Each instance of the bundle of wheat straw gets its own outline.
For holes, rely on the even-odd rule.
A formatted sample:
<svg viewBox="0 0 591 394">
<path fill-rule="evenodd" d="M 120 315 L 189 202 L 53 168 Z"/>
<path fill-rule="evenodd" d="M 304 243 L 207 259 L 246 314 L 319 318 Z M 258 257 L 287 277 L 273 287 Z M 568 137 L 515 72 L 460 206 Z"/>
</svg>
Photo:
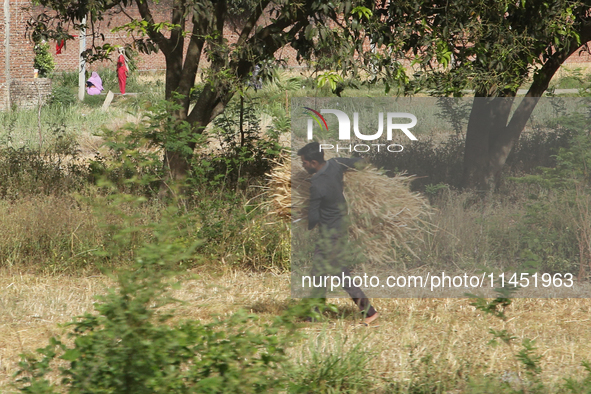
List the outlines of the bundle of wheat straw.
<svg viewBox="0 0 591 394">
<path fill-rule="evenodd" d="M 419 194 L 410 192 L 409 184 L 414 177 L 401 175 L 389 177 L 376 168 L 368 167 L 360 171 L 352 170 L 345 172 L 344 185 L 344 192 L 348 205 L 350 225 L 349 229 L 352 239 L 362 244 L 366 252 L 368 261 L 386 263 L 393 262 L 395 258 L 395 250 L 386 245 L 402 246 L 414 254 L 411 244 L 422 241 L 424 232 L 429 230 L 429 223 L 425 220 L 430 214 L 431 210 L 426 199 Z M 271 212 L 285 219 L 299 220 L 304 224 L 307 220 L 307 210 L 309 202 L 310 175 L 304 170 L 299 161 L 293 161 L 287 156 L 284 161 L 278 164 L 269 174 L 269 189 L 272 199 Z"/>
<path fill-rule="evenodd" d="M 414 177 L 401 175 L 389 177 L 376 168 L 370 167 L 360 171 L 352 170 L 345 172 L 344 184 L 345 188 L 344 193 L 347 200 L 350 222 L 349 231 L 353 239 L 363 244 L 369 261 L 386 263 L 395 261 L 395 250 L 385 245 L 394 245 L 404 247 L 414 255 L 411 245 L 423 241 L 423 233 L 429 230 L 429 225 L 426 219 L 431 211 L 426 199 L 419 194 L 410 192 L 410 183 Z"/>
<path fill-rule="evenodd" d="M 271 213 L 281 218 L 287 219 L 291 219 L 291 202 L 292 198 L 291 193 L 291 159 L 287 159 L 282 162 L 275 162 L 275 166 L 270 173 L 266 174 L 269 180 L 267 190 L 270 194 L 272 208 Z"/>
</svg>

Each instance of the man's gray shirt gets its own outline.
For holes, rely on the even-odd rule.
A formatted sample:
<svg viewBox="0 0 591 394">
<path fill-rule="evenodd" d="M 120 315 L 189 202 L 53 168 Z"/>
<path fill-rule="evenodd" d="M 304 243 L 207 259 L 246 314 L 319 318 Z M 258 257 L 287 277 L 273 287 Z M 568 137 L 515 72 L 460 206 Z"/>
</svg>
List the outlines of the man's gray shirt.
<svg viewBox="0 0 591 394">
<path fill-rule="evenodd" d="M 362 160 L 361 158 L 334 158 L 327 161 L 324 167 L 311 177 L 310 198 L 310 203 L 308 217 L 308 228 L 311 230 L 319 223 L 322 230 L 330 230 L 334 229 L 338 231 L 344 230 L 343 225 L 343 219 L 347 213 L 347 207 L 345 198 L 343 192 L 343 178 L 344 172 L 350 168 L 354 168 L 356 163 Z"/>
</svg>

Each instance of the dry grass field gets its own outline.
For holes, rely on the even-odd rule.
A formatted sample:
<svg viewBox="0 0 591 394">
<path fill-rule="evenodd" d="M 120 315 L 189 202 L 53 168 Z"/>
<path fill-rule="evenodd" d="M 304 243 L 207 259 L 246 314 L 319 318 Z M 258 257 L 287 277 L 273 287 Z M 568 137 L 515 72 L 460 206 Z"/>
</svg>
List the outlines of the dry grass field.
<svg viewBox="0 0 591 394">
<path fill-rule="evenodd" d="M 542 379 L 546 386 L 558 388 L 566 377 L 582 378 L 585 374 L 581 364 L 591 353 L 591 332 L 589 328 L 591 299 L 516 299 L 506 312 L 509 319 L 505 322 L 476 310 L 468 299 L 375 299 L 374 304 L 381 313 L 379 327 L 367 328 L 356 324 L 355 310 L 349 299 L 332 299 L 339 306 L 342 316 L 330 315 L 327 323 L 302 323 L 301 330 L 311 338 L 327 334 L 324 346 L 331 347 L 330 338 L 349 338 L 348 344 L 363 341 L 363 348 L 376 354 L 369 365 L 376 384 L 368 392 L 396 381 L 404 385 L 427 375 L 440 381 L 476 379 L 492 376 L 496 379 L 511 379 L 518 383 L 525 372 L 514 359 L 523 338 L 535 340 L 537 354 L 541 355 Z M 4 270 L 0 276 L 0 392 L 11 392 L 10 383 L 18 366 L 19 354 L 46 346 L 50 336 L 63 334 L 66 329 L 58 325 L 86 311 L 92 310 L 95 295 L 103 292 L 112 282 L 105 276 L 78 277 L 22 275 Z M 195 271 L 193 279 L 188 279 L 175 296 L 186 302 L 179 306 L 179 317 L 208 321 L 215 315 L 231 314 L 241 307 L 256 314 L 264 320 L 278 314 L 291 303 L 288 274 L 250 274 L 243 271 L 229 271 L 217 274 Z M 503 344 L 492 346 L 490 328 L 498 330 L 506 329 L 517 337 L 513 348 Z M 296 360 L 305 351 L 307 342 L 303 341 L 300 346 L 292 349 Z M 460 385 L 455 390 L 445 392 L 468 392 Z M 423 362 L 430 358 L 431 364 Z"/>
</svg>

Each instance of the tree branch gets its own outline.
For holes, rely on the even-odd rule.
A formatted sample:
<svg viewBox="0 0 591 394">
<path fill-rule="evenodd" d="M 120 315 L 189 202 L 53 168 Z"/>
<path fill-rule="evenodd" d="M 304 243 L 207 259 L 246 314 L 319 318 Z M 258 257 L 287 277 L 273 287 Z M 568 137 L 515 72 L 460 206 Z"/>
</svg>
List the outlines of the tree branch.
<svg viewBox="0 0 591 394">
<path fill-rule="evenodd" d="M 565 49 L 559 50 L 553 53 L 535 75 L 533 82 L 525 97 L 521 101 L 513 115 L 507 126 L 499 129 L 491 143 L 489 164 L 495 170 L 502 168 L 509 153 L 519 138 L 527 122 L 541 97 L 547 88 L 552 78 L 563 62 L 583 45 L 591 40 L 591 25 L 586 24 L 581 27 L 580 35 L 581 45 L 573 38 Z"/>
<path fill-rule="evenodd" d="M 262 14 L 264 10 L 270 2 L 270 0 L 263 0 L 255 9 L 253 13 L 245 24 L 241 32 L 237 41 L 236 46 L 239 47 L 245 44 L 253 29 L 256 25 L 256 23 Z"/>
<path fill-rule="evenodd" d="M 148 24 L 148 33 L 151 39 L 158 44 L 161 51 L 167 56 L 171 53 L 171 49 L 169 40 L 161 33 L 156 31 L 153 27 L 155 23 L 155 21 L 152 15 L 146 0 L 136 0 L 136 3 L 141 16 Z"/>
<path fill-rule="evenodd" d="M 124 7 L 122 6 L 121 5 L 119 13 L 120 12 L 122 13 L 130 19 L 130 21 L 134 21 L 136 19 L 134 18 L 126 12 Z"/>
<path fill-rule="evenodd" d="M 564 61 L 580 48 L 585 45 L 591 40 L 591 24 L 586 24 L 581 28 L 580 35 L 581 44 L 579 45 L 576 39 L 571 39 L 568 49 L 560 50 L 553 53 L 535 75 L 531 86 L 515 112 L 507 128 L 508 135 L 504 138 L 518 138 L 521 132 L 537 103 L 539 97 L 541 97 L 548 87 L 549 83 Z"/>
<path fill-rule="evenodd" d="M 180 44 L 181 51 L 184 49 L 184 40 L 183 33 L 185 26 L 185 15 L 186 9 L 185 2 L 181 0 L 175 0 L 172 12 L 171 24 L 176 25 L 180 25 L 180 27 L 172 29 L 170 39 L 169 41 L 172 47 L 171 50 L 176 51 Z"/>
<path fill-rule="evenodd" d="M 178 90 L 184 97 L 183 102 L 183 106 L 188 110 L 190 99 L 190 90 L 194 85 L 199 64 L 205 41 L 204 37 L 201 31 L 202 25 L 201 21 L 193 14 L 193 29 L 186 55 L 182 73 L 180 79 Z"/>
<path fill-rule="evenodd" d="M 222 44 L 223 40 L 223 33 L 227 10 L 227 5 L 226 0 L 218 0 L 215 4 L 216 25 L 216 29 L 219 35 L 218 38 L 218 43 Z"/>
<path fill-rule="evenodd" d="M 196 133 L 201 134 L 206 126 L 221 112 L 217 112 L 213 115 L 215 109 L 220 107 L 221 100 L 220 98 L 221 94 L 215 89 L 211 83 L 206 83 L 193 109 L 187 119 L 190 124 L 194 125 L 193 129 Z"/>
</svg>

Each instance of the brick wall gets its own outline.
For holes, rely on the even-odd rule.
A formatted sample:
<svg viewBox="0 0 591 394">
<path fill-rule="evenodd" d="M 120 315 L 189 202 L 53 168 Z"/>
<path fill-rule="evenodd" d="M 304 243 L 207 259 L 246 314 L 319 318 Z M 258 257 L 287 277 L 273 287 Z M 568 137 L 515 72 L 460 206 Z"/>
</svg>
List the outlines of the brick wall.
<svg viewBox="0 0 591 394">
<path fill-rule="evenodd" d="M 587 63 L 591 62 L 591 55 L 589 52 L 585 51 L 581 52 L 577 51 L 567 59 L 565 63 Z"/>
<path fill-rule="evenodd" d="M 36 108 L 39 104 L 43 105 L 51 93 L 52 80 L 47 78 L 24 78 L 22 79 L 15 79 L 11 82 L 10 87 L 11 100 L 13 104 L 20 108 Z"/>
<path fill-rule="evenodd" d="M 10 11 L 11 15 L 10 22 L 10 41 L 11 45 L 10 52 L 10 71 L 12 78 L 32 78 L 34 74 L 33 60 L 34 58 L 34 45 L 26 36 L 26 25 L 27 21 L 30 16 L 28 12 L 23 11 L 23 7 L 30 6 L 30 1 L 24 0 L 10 0 Z"/>
<path fill-rule="evenodd" d="M 0 0 L 0 86 L 4 87 L 4 85 L 6 82 L 5 68 L 6 52 L 6 37 L 5 32 L 6 28 L 5 24 L 4 1 Z M 1 99 L 0 104 L 4 102 Z M 0 89 L 0 93 L 4 91 Z"/>
<path fill-rule="evenodd" d="M 113 33 L 111 31 L 114 27 L 119 26 L 130 21 L 129 17 L 122 13 L 111 11 L 105 15 L 104 20 L 97 23 L 95 26 L 96 35 L 93 39 L 91 29 L 87 29 L 86 47 L 91 48 L 94 39 L 96 45 L 101 46 L 105 43 L 109 43 L 113 45 L 124 45 L 132 42 L 125 32 Z M 56 54 L 56 42 L 50 43 L 56 62 L 56 71 L 73 71 L 77 70 L 79 63 L 79 41 L 77 39 L 68 41 L 62 49 L 61 54 Z M 140 70 L 165 70 L 165 60 L 163 54 L 159 52 L 151 55 L 140 54 L 138 64 Z M 165 21 L 169 18 L 170 0 L 162 0 L 157 6 L 151 5 L 154 17 L 157 22 Z M 95 69 L 106 67 L 116 68 L 115 60 L 117 56 L 114 54 L 112 60 L 93 64 L 88 67 Z M 134 5 L 127 7 L 125 13 L 133 17 L 139 18 L 139 13 Z M 70 30 L 70 34 L 79 37 L 79 32 Z"/>
<path fill-rule="evenodd" d="M 11 102 L 22 103 L 30 102 L 31 86 L 39 86 L 42 90 L 46 89 L 47 82 L 42 82 L 32 85 L 32 81 L 34 74 L 33 60 L 34 56 L 33 44 L 26 36 L 26 23 L 31 14 L 24 11 L 23 8 L 31 5 L 30 1 L 26 0 L 9 0 L 8 17 L 5 13 L 4 8 L 4 0 L 0 0 L 0 108 L 5 108 L 7 104 L 7 98 L 9 90 L 11 95 Z M 11 45 L 8 49 L 6 46 L 7 39 Z M 8 75 L 11 79 L 11 84 L 8 83 Z M 8 62 L 6 56 L 8 50 L 9 57 Z M 9 29 L 7 29 L 6 23 L 7 19 Z M 20 81 L 23 81 L 23 87 L 21 87 Z M 38 91 L 35 87 L 35 95 Z M 26 96 L 20 97 L 21 93 Z"/>
<path fill-rule="evenodd" d="M 114 33 L 110 32 L 114 27 L 122 25 L 130 21 L 128 15 L 134 18 L 140 18 L 139 12 L 134 3 L 125 9 L 125 13 L 115 12 L 109 12 L 104 19 L 95 26 L 98 36 L 94 39 L 99 46 L 106 42 L 116 45 L 124 45 L 132 42 L 125 32 Z M 50 44 L 56 59 L 56 71 L 77 71 L 78 63 L 79 44 L 76 39 L 67 43 L 61 54 L 55 54 L 55 42 Z M 139 70 L 165 70 L 165 59 L 162 53 L 158 52 L 150 55 L 139 54 L 138 63 Z M 150 1 L 150 8 L 156 22 L 170 21 L 172 0 L 160 0 L 156 6 Z M 287 60 L 288 67 L 300 67 L 296 60 L 296 50 L 288 46 L 278 51 L 277 56 Z M 565 63 L 580 63 L 591 62 L 591 54 L 575 52 Z M 234 43 L 239 36 L 232 31 L 230 24 L 224 28 L 224 35 L 230 43 Z M 89 66 L 94 68 L 109 67 L 115 67 L 114 56 L 113 61 Z M 192 26 L 191 21 L 187 21 L 186 30 L 191 32 Z M 369 51 L 371 47 L 368 40 L 364 45 L 364 50 Z M 92 39 L 89 35 L 87 39 L 87 48 L 91 47 Z M 270 14 L 268 11 L 263 18 L 270 22 Z M 27 3 L 27 0 L 19 0 L 20 3 Z M 188 41 L 188 37 L 184 43 L 186 48 Z M 78 35 L 78 32 L 70 32 L 74 35 Z M 100 36 L 104 36 L 104 41 Z"/>
<path fill-rule="evenodd" d="M 6 109 L 7 107 L 6 87 L 6 83 L 0 83 L 0 110 Z"/>
<path fill-rule="evenodd" d="M 7 77 L 6 72 L 6 33 L 6 22 L 4 6 L 4 1 L 0 0 L 0 109 L 5 108 L 7 104 L 7 97 L 6 93 L 7 89 L 6 80 Z"/>
</svg>

